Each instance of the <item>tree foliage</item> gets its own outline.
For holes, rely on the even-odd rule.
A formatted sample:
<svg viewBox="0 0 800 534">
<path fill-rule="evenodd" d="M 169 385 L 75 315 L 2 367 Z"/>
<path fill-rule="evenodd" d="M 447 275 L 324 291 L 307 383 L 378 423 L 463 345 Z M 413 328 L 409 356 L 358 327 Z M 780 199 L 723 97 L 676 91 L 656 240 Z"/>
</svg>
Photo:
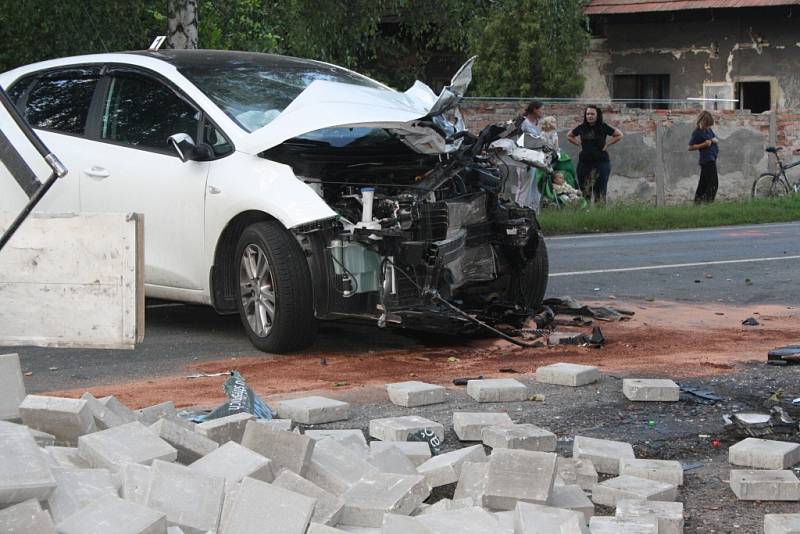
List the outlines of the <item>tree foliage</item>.
<svg viewBox="0 0 800 534">
<path fill-rule="evenodd" d="M 589 45 L 589 36 L 586 30 L 586 19 L 583 13 L 584 0 L 506 0 L 497 2 L 493 8 L 475 19 L 471 40 L 471 49 L 481 57 L 476 66 L 473 93 L 489 96 L 512 96 L 569 97 L 578 95 L 583 87 L 583 79 L 579 73 L 580 65 Z"/>
<path fill-rule="evenodd" d="M 579 0 L 331 0 L 198 0 L 197 18 L 200 48 L 228 49 L 273 52 L 328 61 L 362 72 L 402 90 L 417 79 L 433 82 L 447 79 L 469 55 L 479 54 L 475 84 L 469 93 L 500 96 L 572 96 L 580 91 L 582 81 L 576 73 L 588 41 Z M 145 49 L 156 35 L 167 34 L 167 0 L 59 0 L 18 0 L 13 8 L 0 11 L 0 71 L 39 60 L 94 52 Z"/>
</svg>

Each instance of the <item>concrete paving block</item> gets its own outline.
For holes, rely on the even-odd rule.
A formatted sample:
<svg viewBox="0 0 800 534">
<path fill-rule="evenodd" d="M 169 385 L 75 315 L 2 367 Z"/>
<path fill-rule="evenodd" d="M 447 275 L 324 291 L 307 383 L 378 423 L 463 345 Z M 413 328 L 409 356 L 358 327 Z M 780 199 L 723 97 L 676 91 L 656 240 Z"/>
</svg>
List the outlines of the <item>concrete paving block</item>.
<svg viewBox="0 0 800 534">
<path fill-rule="evenodd" d="M 794 514 L 766 514 L 764 517 L 764 534 L 795 534 L 800 533 L 800 513 Z"/>
<path fill-rule="evenodd" d="M 131 422 L 133 421 L 120 415 L 106 404 L 102 403 L 89 392 L 85 392 L 80 398 L 86 401 L 89 408 L 92 413 L 97 430 L 103 430 Z"/>
<path fill-rule="evenodd" d="M 256 452 L 235 442 L 230 441 L 190 464 L 188 468 L 207 476 L 223 478 L 229 484 L 241 482 L 245 477 L 249 477 L 266 482 L 272 482 L 274 478 L 273 466 L 271 460 Z"/>
<path fill-rule="evenodd" d="M 22 502 L 30 499 L 45 500 L 52 492 L 56 485 L 56 481 L 46 458 L 31 435 L 24 426 L 6 422 L 0 421 L 0 509 L 4 506 Z"/>
<path fill-rule="evenodd" d="M 483 444 L 494 449 L 518 449 L 549 452 L 556 451 L 557 436 L 548 430 L 532 424 L 514 424 L 510 425 L 498 426 L 483 428 L 482 437 Z"/>
<path fill-rule="evenodd" d="M 98 399 L 98 401 L 112 411 L 126 423 L 138 421 L 139 417 L 138 413 L 131 409 L 114 396 L 107 396 Z"/>
<path fill-rule="evenodd" d="M 55 436 L 51 434 L 37 430 L 26 427 L 32 436 L 39 447 L 55 446 L 56 442 Z"/>
<path fill-rule="evenodd" d="M 595 516 L 590 520 L 589 529 L 591 534 L 659 534 L 658 525 L 657 521 L 652 518 L 634 518 L 624 519 L 616 517 L 602 516 Z"/>
<path fill-rule="evenodd" d="M 316 500 L 272 484 L 250 478 L 245 478 L 236 494 L 229 517 L 220 530 L 220 534 L 261 534 L 265 532 L 272 532 L 284 534 L 305 534 L 311 520 Z"/>
<path fill-rule="evenodd" d="M 306 534 L 346 534 L 346 531 L 319 523 L 313 522 L 309 526 Z"/>
<path fill-rule="evenodd" d="M 337 528 L 351 534 L 382 534 L 381 528 L 344 525 L 338 525 Z"/>
<path fill-rule="evenodd" d="M 176 407 L 172 401 L 164 402 L 137 410 L 137 415 L 140 422 L 146 426 L 150 426 L 158 420 L 162 418 L 178 418 Z"/>
<path fill-rule="evenodd" d="M 683 466 L 677 461 L 642 459 L 622 459 L 620 462 L 620 475 L 629 475 L 667 483 L 679 486 L 683 485 Z"/>
<path fill-rule="evenodd" d="M 102 467 L 117 471 L 126 463 L 140 463 L 148 466 L 155 460 L 176 461 L 178 451 L 156 435 L 140 422 L 134 422 L 80 437 L 78 441 L 78 448 L 81 455 L 94 467 Z"/>
<path fill-rule="evenodd" d="M 461 441 L 481 441 L 483 429 L 493 426 L 513 425 L 513 422 L 507 413 L 501 412 L 478 413 L 466 412 L 454 412 L 452 422 L 454 431 Z"/>
<path fill-rule="evenodd" d="M 87 468 L 91 467 L 87 461 L 80 455 L 78 449 L 74 447 L 46 446 L 45 450 L 53 460 L 54 460 L 58 467 L 71 468 Z"/>
<path fill-rule="evenodd" d="M 132 463 L 128 463 L 123 466 L 120 471 L 122 479 L 122 485 L 120 493 L 123 498 L 134 503 L 144 505 L 146 501 L 146 495 L 150 480 L 152 467 L 140 464 Z"/>
<path fill-rule="evenodd" d="M 369 435 L 374 438 L 384 441 L 406 441 L 409 434 L 426 428 L 431 429 L 437 436 L 440 440 L 444 440 L 444 429 L 443 425 L 434 421 L 418 416 L 400 416 L 369 420 Z"/>
<path fill-rule="evenodd" d="M 635 458 L 632 446 L 628 443 L 616 441 L 592 438 L 583 436 L 575 436 L 573 447 L 573 458 L 591 460 L 595 468 L 598 473 L 617 475 L 619 474 L 619 466 L 620 460 L 624 458 L 631 459 Z"/>
<path fill-rule="evenodd" d="M 324 439 L 317 442 L 310 460 L 304 477 L 327 491 L 336 495 L 342 495 L 363 477 L 378 472 L 377 469 L 345 445 L 334 439 Z"/>
<path fill-rule="evenodd" d="M 423 515 L 474 507 L 474 503 L 471 498 L 467 498 L 455 500 L 444 498 L 431 505 L 427 505 L 423 503 L 412 515 Z"/>
<path fill-rule="evenodd" d="M 273 430 L 269 427 L 253 421 L 248 421 L 242 440 L 242 445 L 270 459 L 273 464 L 273 470 L 276 471 L 282 468 L 286 468 L 302 476 L 306 473 L 316 442 L 312 439 L 303 435 L 291 432 Z"/>
<path fill-rule="evenodd" d="M 31 499 L 0 510 L 0 533 L 5 534 L 56 534 L 56 528 L 49 513 L 43 510 L 39 502 L 35 499 Z"/>
<path fill-rule="evenodd" d="M 677 496 L 677 489 L 676 485 L 627 475 L 609 479 L 595 485 L 592 491 L 592 501 L 596 504 L 612 507 L 616 506 L 617 501 L 623 499 L 635 499 L 659 501 L 674 501 Z"/>
<path fill-rule="evenodd" d="M 188 465 L 193 462 L 212 452 L 219 447 L 218 443 L 171 420 L 167 419 L 160 419 L 149 427 L 150 430 L 177 450 L 177 461 L 185 465 Z"/>
<path fill-rule="evenodd" d="M 418 507 L 430 494 L 430 488 L 425 481 L 425 477 L 420 475 L 401 475 L 389 473 L 374 473 L 364 477 L 350 488 L 342 497 L 344 505 L 340 522 L 349 525 L 373 527 L 381 527 L 384 514 L 389 513 L 408 515 Z"/>
<path fill-rule="evenodd" d="M 489 461 L 486 492 L 483 497 L 483 506 L 496 510 L 513 510 L 518 501 L 531 502 L 537 504 L 546 504 L 549 498 L 553 487 L 556 469 L 556 454 L 544 452 L 506 449 L 497 449 L 492 452 Z"/>
<path fill-rule="evenodd" d="M 349 416 L 349 403 L 344 402 L 337 400 L 319 396 L 310 396 L 294 399 L 290 399 L 279 401 L 277 406 L 277 410 L 280 417 L 290 419 L 303 424 L 320 424 L 346 420 Z"/>
<path fill-rule="evenodd" d="M 178 464 L 154 460 L 144 506 L 165 513 L 169 525 L 178 526 L 189 534 L 217 530 L 225 489 L 224 479 L 217 477 L 210 477 Z"/>
<path fill-rule="evenodd" d="M 597 367 L 585 365 L 565 363 L 557 363 L 551 365 L 539 367 L 536 371 L 536 381 L 541 383 L 577 387 L 590 384 L 598 381 L 601 375 L 600 371 Z"/>
<path fill-rule="evenodd" d="M 58 524 L 101 497 L 108 496 L 117 496 L 117 490 L 111 477 L 110 471 L 106 469 L 94 469 L 54 468 L 53 473 L 57 482 L 57 486 L 47 500 L 48 507 L 55 523 Z"/>
<path fill-rule="evenodd" d="M 649 519 L 656 519 L 658 526 L 658 534 L 683 534 L 684 524 L 683 508 L 683 503 L 677 502 L 635 500 L 622 499 L 617 502 L 616 509 L 616 516 L 622 519 L 644 518 Z"/>
<path fill-rule="evenodd" d="M 24 424 L 31 428 L 54 435 L 58 444 L 74 446 L 80 436 L 91 433 L 96 430 L 92 413 L 85 400 L 35 395 L 27 395 L 19 407 L 20 416 Z"/>
<path fill-rule="evenodd" d="M 371 455 L 377 454 L 389 448 L 396 448 L 405 454 L 415 466 L 419 466 L 432 457 L 429 445 L 425 442 L 388 441 L 372 441 L 369 445 Z"/>
<path fill-rule="evenodd" d="M 362 430 L 358 429 L 308 429 L 303 433 L 311 439 L 318 440 L 326 438 L 331 438 L 343 441 L 349 440 L 349 438 L 353 438 L 358 441 L 366 447 L 368 446 L 366 439 Z"/>
<path fill-rule="evenodd" d="M 252 414 L 246 413 L 239 413 L 203 422 L 195 426 L 195 431 L 216 442 L 221 445 L 230 441 L 241 443 L 247 423 L 256 420 Z M 276 427 L 275 430 L 283 430 Z"/>
<path fill-rule="evenodd" d="M 594 514 L 594 505 L 579 486 L 575 485 L 566 485 L 560 486 L 554 485 L 547 504 L 552 507 L 565 509 L 581 513 L 585 518 L 585 522 L 588 523 L 590 519 Z"/>
<path fill-rule="evenodd" d="M 528 387 L 514 379 L 485 379 L 483 380 L 470 380 L 467 384 L 467 394 L 473 399 L 478 402 L 515 402 L 528 400 Z"/>
<path fill-rule="evenodd" d="M 345 430 L 340 432 L 330 431 L 334 433 L 327 435 L 323 431 L 319 434 L 307 431 L 303 434 L 317 441 L 323 439 L 334 439 L 347 448 L 362 459 L 367 460 L 370 456 L 370 449 L 365 440 L 363 433 L 359 430 L 355 431 L 351 430 Z"/>
<path fill-rule="evenodd" d="M 167 525 L 165 514 L 119 498 L 115 495 L 108 495 L 96 500 L 58 524 L 58 530 L 60 534 L 107 534 L 111 532 L 115 534 L 162 534 L 166 531 Z"/>
<path fill-rule="evenodd" d="M 258 423 L 269 427 L 273 430 L 290 431 L 293 429 L 294 423 L 291 419 L 253 419 Z"/>
<path fill-rule="evenodd" d="M 522 502 L 518 502 L 513 512 L 514 516 L 514 534 L 588 534 L 587 521 L 580 512 L 544 505 Z"/>
<path fill-rule="evenodd" d="M 471 507 L 414 517 L 414 519 L 428 529 L 433 534 L 496 534 L 513 534 L 513 530 L 502 529 L 499 522 L 493 514 L 479 507 Z"/>
<path fill-rule="evenodd" d="M 800 444 L 788 442 L 751 438 L 747 438 L 729 448 L 729 462 L 733 465 L 764 469 L 787 469 L 800 462 Z"/>
<path fill-rule="evenodd" d="M 376 529 L 376 531 L 382 534 L 434 534 L 434 531 L 423 525 L 418 521 L 416 517 L 394 514 L 385 514 L 381 529 Z M 340 526 L 343 528 L 350 528 L 346 526 Z M 360 528 L 371 528 L 369 527 L 357 527 Z M 350 532 L 350 530 L 345 530 L 345 532 Z"/>
<path fill-rule="evenodd" d="M 276 478 L 273 483 L 274 485 L 310 498 L 316 499 L 316 505 L 311 520 L 313 522 L 320 523 L 326 525 L 335 525 L 340 521 L 344 503 L 341 497 L 335 495 L 321 488 L 312 482 L 307 480 L 288 470 L 284 469 Z"/>
<path fill-rule="evenodd" d="M 557 473 L 561 478 L 564 485 L 576 484 L 582 489 L 589 492 L 598 481 L 598 474 L 592 461 L 586 458 L 582 459 L 559 457 L 557 461 Z"/>
<path fill-rule="evenodd" d="M 26 392 L 22 373 L 19 358 L 17 354 L 2 354 L 0 357 L 0 420 L 15 419 L 20 418 L 19 406 L 26 396 Z"/>
<path fill-rule="evenodd" d="M 730 475 L 730 487 L 739 500 L 788 501 L 795 501 L 800 500 L 800 482 L 795 474 L 788 470 L 731 470 Z"/>
<path fill-rule="evenodd" d="M 623 379 L 623 393 L 625 397 L 632 401 L 657 402 L 678 402 L 680 391 L 678 386 L 674 381 L 666 379 Z"/>
<path fill-rule="evenodd" d="M 507 530 L 509 534 L 514 534 L 514 511 L 501 511 L 499 512 L 494 512 L 493 514 L 498 521 L 500 528 Z"/>
<path fill-rule="evenodd" d="M 487 457 L 482 445 L 474 445 L 435 456 L 428 460 L 417 468 L 417 472 L 425 477 L 426 481 L 431 488 L 439 487 L 445 485 L 457 482 L 460 476 L 462 465 L 466 462 L 487 462 Z"/>
<path fill-rule="evenodd" d="M 488 482 L 488 462 L 464 462 L 461 467 L 461 473 L 454 492 L 453 499 L 471 499 L 475 505 L 482 505 Z"/>
<path fill-rule="evenodd" d="M 387 384 L 386 387 L 391 402 L 397 405 L 405 407 L 415 407 L 440 403 L 445 402 L 446 389 L 438 385 L 425 383 L 420 381 L 407 381 L 397 383 Z"/>
<path fill-rule="evenodd" d="M 391 447 L 374 454 L 367 458 L 367 462 L 374 466 L 377 470 L 387 473 L 413 475 L 417 474 L 417 466 L 401 451 L 395 447 Z"/>
<path fill-rule="evenodd" d="M 167 534 L 185 534 L 185 532 L 180 527 L 174 526 L 172 526 L 167 528 Z"/>
</svg>

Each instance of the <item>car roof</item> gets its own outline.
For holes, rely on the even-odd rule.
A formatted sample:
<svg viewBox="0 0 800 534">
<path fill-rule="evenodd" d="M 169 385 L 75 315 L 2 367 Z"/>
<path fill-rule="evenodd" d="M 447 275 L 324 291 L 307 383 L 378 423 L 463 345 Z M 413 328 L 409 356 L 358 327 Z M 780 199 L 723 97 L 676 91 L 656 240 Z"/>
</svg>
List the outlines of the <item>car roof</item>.
<svg viewBox="0 0 800 534">
<path fill-rule="evenodd" d="M 165 49 L 165 50 L 152 51 L 148 50 L 122 52 L 128 54 L 149 57 L 167 62 L 179 69 L 198 67 L 205 67 L 215 63 L 221 64 L 230 63 L 249 63 L 267 67 L 300 68 L 312 65 L 316 66 L 331 65 L 323 62 L 313 60 L 267 53 L 206 49 L 182 50 Z"/>
</svg>

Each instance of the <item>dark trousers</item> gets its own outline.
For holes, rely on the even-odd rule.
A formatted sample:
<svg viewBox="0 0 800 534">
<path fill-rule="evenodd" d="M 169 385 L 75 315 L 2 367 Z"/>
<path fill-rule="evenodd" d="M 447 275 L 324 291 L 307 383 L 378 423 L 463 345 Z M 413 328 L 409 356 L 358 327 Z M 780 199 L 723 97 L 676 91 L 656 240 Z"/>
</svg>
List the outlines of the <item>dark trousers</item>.
<svg viewBox="0 0 800 534">
<path fill-rule="evenodd" d="M 714 202 L 718 187 L 718 177 L 716 161 L 710 161 L 700 165 L 701 167 L 701 172 L 695 196 L 695 203 Z"/>
<path fill-rule="evenodd" d="M 608 182 L 610 174 L 610 161 L 592 162 L 579 161 L 577 168 L 577 177 L 580 189 L 587 200 L 591 199 L 593 193 L 595 202 L 605 202 L 606 198 Z M 590 176 L 593 170 L 597 170 L 597 176 L 592 186 Z"/>
</svg>

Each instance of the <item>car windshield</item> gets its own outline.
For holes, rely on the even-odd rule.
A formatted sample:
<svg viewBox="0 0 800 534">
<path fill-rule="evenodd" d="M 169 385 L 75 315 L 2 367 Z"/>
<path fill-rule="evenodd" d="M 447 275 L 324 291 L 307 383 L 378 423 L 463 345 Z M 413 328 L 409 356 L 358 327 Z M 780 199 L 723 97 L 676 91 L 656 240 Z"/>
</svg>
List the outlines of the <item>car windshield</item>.
<svg viewBox="0 0 800 534">
<path fill-rule="evenodd" d="M 180 72 L 190 80 L 245 130 L 252 132 L 270 123 L 302 92 L 315 80 L 331 81 L 386 90 L 385 86 L 366 77 L 339 67 L 311 61 L 258 62 L 251 59 L 232 58 L 227 61 L 188 65 L 179 68 Z"/>
</svg>

